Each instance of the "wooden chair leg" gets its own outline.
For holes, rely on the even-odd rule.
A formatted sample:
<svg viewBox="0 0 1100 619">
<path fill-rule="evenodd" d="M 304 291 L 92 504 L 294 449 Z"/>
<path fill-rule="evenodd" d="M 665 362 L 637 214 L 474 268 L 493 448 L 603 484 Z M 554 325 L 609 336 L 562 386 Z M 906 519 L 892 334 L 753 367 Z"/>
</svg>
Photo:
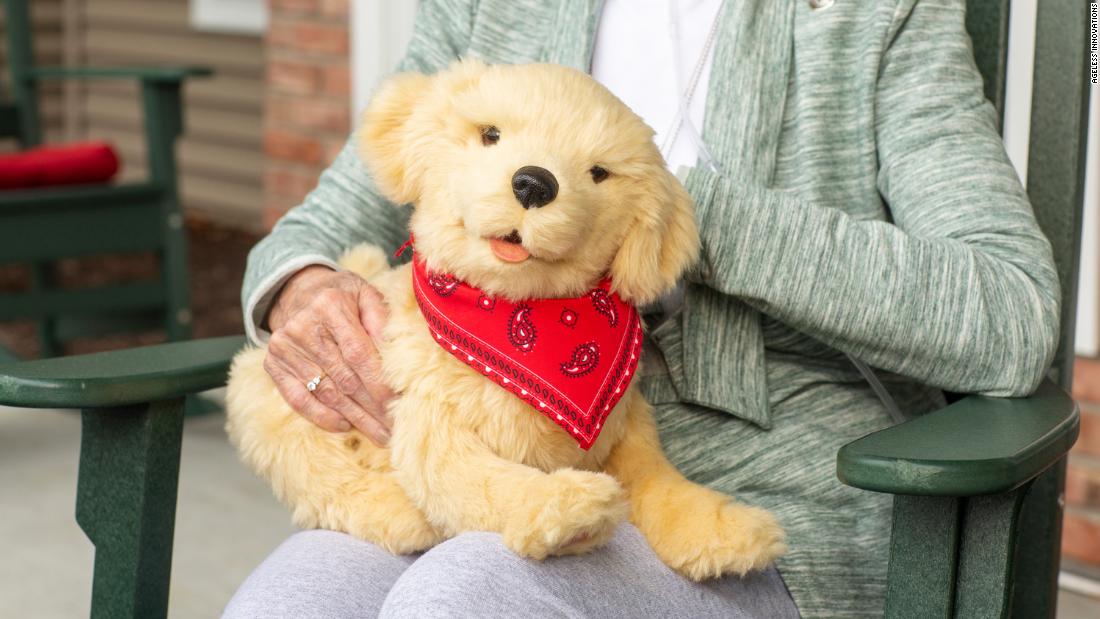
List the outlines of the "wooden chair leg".
<svg viewBox="0 0 1100 619">
<path fill-rule="evenodd" d="M 1023 502 L 1018 529 L 1018 543 L 1011 616 L 1023 619 L 1052 619 L 1056 616 L 1057 596 L 1057 585 L 1060 562 L 1066 467 L 1067 462 L 1064 458 L 1034 480 Z"/>
<path fill-rule="evenodd" d="M 167 612 L 184 403 L 183 397 L 170 400 L 110 409 L 90 409 L 82 411 L 82 435 L 76 509 L 77 521 L 96 547 L 91 616 L 95 618 L 165 617 Z"/>
<path fill-rule="evenodd" d="M 968 498 L 965 503 L 956 589 L 955 616 L 969 619 L 1000 618 L 1009 616 L 1016 560 L 1017 532 L 1021 507 L 1028 492 L 1028 485 L 1009 493 Z"/>
<path fill-rule="evenodd" d="M 976 619 L 1014 617 L 1054 618 L 1061 518 L 1058 496 L 1064 476 L 1064 462 L 1027 485 L 1005 494 L 962 498 L 896 496 L 885 616 L 892 618 L 954 618 Z"/>
<path fill-rule="evenodd" d="M 898 496 L 894 497 L 893 521 L 885 616 L 891 619 L 931 619 L 952 617 L 962 499 L 947 497 Z"/>
</svg>

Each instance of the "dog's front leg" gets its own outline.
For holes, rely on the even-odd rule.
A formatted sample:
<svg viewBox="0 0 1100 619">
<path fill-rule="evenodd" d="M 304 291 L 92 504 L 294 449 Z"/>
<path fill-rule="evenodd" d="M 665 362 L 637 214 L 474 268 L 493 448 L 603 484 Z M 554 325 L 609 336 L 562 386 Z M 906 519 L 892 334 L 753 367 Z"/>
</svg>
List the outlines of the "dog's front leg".
<svg viewBox="0 0 1100 619">
<path fill-rule="evenodd" d="M 765 567 L 775 561 L 785 550 L 783 531 L 770 511 L 740 504 L 727 496 L 689 481 L 669 463 L 661 448 L 650 405 L 635 392 L 624 412 L 628 415 L 624 436 L 611 453 L 605 469 L 622 482 L 629 493 L 632 510 L 631 520 L 640 529 L 663 562 L 693 580 L 701 580 L 728 574 L 742 575 L 749 571 Z"/>
<path fill-rule="evenodd" d="M 548 556 L 583 552 L 606 542 L 629 511 L 620 483 L 607 474 L 563 468 L 549 473 L 499 457 L 479 438 L 460 414 L 444 402 L 419 400 L 406 396 L 399 402 L 391 444 L 392 462 L 399 481 L 413 500 L 433 524 L 450 536 L 470 530 L 500 532 L 506 545 L 518 554 L 538 559 Z"/>
<path fill-rule="evenodd" d="M 293 518 L 296 526 L 342 531 L 377 544 L 397 555 L 429 549 L 443 539 L 397 483 L 389 464 L 388 452 L 373 446 L 360 432 L 331 433 L 321 429 L 296 412 L 285 402 L 263 366 L 266 350 L 258 348 L 244 350 L 235 357 L 227 390 L 227 433 L 246 464 L 271 483 L 277 497 L 293 509 Z"/>
</svg>

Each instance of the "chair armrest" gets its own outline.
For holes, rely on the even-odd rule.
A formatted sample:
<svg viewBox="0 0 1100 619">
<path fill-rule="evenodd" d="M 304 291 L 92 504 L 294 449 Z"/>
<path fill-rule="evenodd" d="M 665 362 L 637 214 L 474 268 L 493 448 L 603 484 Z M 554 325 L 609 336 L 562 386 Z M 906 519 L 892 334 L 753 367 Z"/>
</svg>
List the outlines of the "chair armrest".
<svg viewBox="0 0 1100 619">
<path fill-rule="evenodd" d="M 1079 407 L 1065 391 L 1048 381 L 1044 381 L 1034 395 L 1024 398 L 967 397 L 939 410 L 869 435 L 846 445 L 838 451 L 837 474 L 842 483 L 862 489 L 893 494 L 960 497 L 1002 493 L 1015 489 L 1035 477 L 1064 456 L 1076 440 L 1079 430 Z"/>
<path fill-rule="evenodd" d="M 218 338 L 188 341 L 100 353 L 29 361 L 0 366 L 0 404 L 20 407 L 43 408 L 85 408 L 114 407 L 181 397 L 225 385 L 232 356 L 243 347 L 246 341 L 242 335 Z"/>
<path fill-rule="evenodd" d="M 135 79 L 143 81 L 180 82 L 189 77 L 207 77 L 213 74 L 211 68 L 194 66 L 149 66 L 147 67 L 41 67 L 35 68 L 28 72 L 28 78 L 37 80 L 46 79 Z"/>
</svg>

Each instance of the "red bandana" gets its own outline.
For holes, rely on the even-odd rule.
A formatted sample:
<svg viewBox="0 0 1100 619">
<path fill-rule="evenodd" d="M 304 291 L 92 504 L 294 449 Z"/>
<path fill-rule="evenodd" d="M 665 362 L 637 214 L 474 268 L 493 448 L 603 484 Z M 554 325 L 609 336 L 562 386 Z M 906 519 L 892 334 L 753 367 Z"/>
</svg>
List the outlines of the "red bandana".
<svg viewBox="0 0 1100 619">
<path fill-rule="evenodd" d="M 515 303 L 491 297 L 451 276 L 429 272 L 414 252 L 413 287 L 421 311 L 438 345 L 497 383 L 561 426 L 587 451 L 595 441 L 605 420 L 621 397 L 637 367 L 642 339 L 641 322 L 636 309 L 608 290 L 610 282 L 606 280 L 581 297 L 540 299 Z"/>
</svg>

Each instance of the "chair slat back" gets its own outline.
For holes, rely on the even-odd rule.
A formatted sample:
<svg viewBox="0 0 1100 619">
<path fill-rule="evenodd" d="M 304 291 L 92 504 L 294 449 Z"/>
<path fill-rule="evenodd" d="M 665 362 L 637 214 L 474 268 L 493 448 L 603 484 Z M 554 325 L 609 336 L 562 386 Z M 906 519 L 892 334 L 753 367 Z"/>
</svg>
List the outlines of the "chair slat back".
<svg viewBox="0 0 1100 619">
<path fill-rule="evenodd" d="M 1089 100 L 1089 3 L 1078 0 L 1043 0 L 1038 6 L 1029 151 L 1028 192 L 1040 225 L 1052 243 L 1060 277 L 1062 294 L 1061 337 L 1053 368 L 1056 380 L 1067 390 L 1073 380 L 1074 340 L 1084 192 Z"/>
<path fill-rule="evenodd" d="M 969 0 L 966 17 L 966 27 L 972 39 L 975 61 L 983 77 L 986 97 L 993 103 L 999 117 L 999 126 L 1003 129 L 1005 102 L 1008 42 L 1009 8 L 1010 0 Z"/>
<path fill-rule="evenodd" d="M 1085 171 L 1086 135 L 1089 93 L 1088 70 L 1088 3 L 1080 0 L 1044 0 L 1038 3 L 1027 183 L 1028 193 L 1040 225 L 1052 244 L 1061 282 L 1062 308 L 1059 348 L 1052 369 L 1054 379 L 1067 390 L 1072 379 L 1073 353 Z M 976 62 L 984 78 L 986 96 L 993 102 L 1003 123 L 1008 44 L 1009 0 L 968 0 L 966 25 L 973 41 Z"/>
<path fill-rule="evenodd" d="M 38 105 L 38 96 L 36 84 L 27 77 L 34 66 L 33 33 L 28 1 L 24 0 L 3 0 L 6 45 L 11 104 L 0 106 L 0 137 L 16 137 L 24 147 L 38 145 L 41 140 Z"/>
</svg>

